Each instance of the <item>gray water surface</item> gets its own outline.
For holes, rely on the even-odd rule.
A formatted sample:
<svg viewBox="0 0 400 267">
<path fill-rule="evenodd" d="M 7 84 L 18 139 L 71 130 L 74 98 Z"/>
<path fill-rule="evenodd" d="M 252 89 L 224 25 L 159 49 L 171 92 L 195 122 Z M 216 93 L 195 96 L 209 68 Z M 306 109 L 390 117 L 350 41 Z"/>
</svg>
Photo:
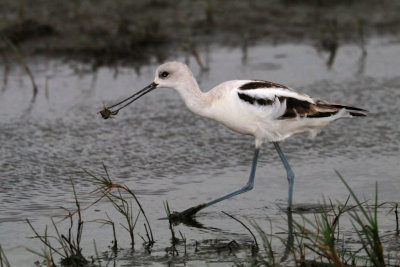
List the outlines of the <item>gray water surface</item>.
<svg viewBox="0 0 400 267">
<path fill-rule="evenodd" d="M 28 61 L 40 89 L 35 103 L 31 103 L 32 91 L 29 78 L 18 64 L 12 65 L 0 94 L 0 241 L 13 266 L 32 266 L 38 256 L 25 251 L 25 247 L 40 249 L 39 241 L 28 239 L 33 234 L 24 220 L 28 218 L 44 232 L 44 224 L 50 224 L 49 217 L 64 215 L 60 207 L 73 208 L 72 178 L 83 206 L 90 204 L 98 197 L 90 193 L 95 187 L 82 167 L 97 175 L 103 175 L 102 162 L 106 165 L 114 181 L 125 184 L 137 194 L 151 222 L 156 240 L 155 250 L 162 256 L 170 238 L 167 221 L 157 220 L 165 215 L 163 201 L 168 201 L 173 210 L 182 210 L 242 187 L 246 182 L 251 162 L 254 142 L 251 137 L 239 135 L 214 122 L 189 113 L 176 92 L 168 89 L 156 90 L 122 111 L 112 120 L 103 120 L 97 112 L 106 104 L 110 105 L 151 83 L 158 63 L 143 66 L 139 73 L 128 67 L 109 68 L 105 66 L 94 71 L 86 64 L 39 57 Z M 202 72 L 193 58 L 188 62 L 204 91 L 226 80 L 256 78 L 279 82 L 310 95 L 330 101 L 357 106 L 369 110 L 369 116 L 365 118 L 343 119 L 327 127 L 314 141 L 300 134 L 283 143 L 282 147 L 296 174 L 294 196 L 294 202 L 318 204 L 323 198 L 344 201 L 349 194 L 333 170 L 338 170 L 345 177 L 352 188 L 364 199 L 373 199 L 375 182 L 379 183 L 380 201 L 399 201 L 399 163 L 400 127 L 398 123 L 400 88 L 400 41 L 388 39 L 377 39 L 368 41 L 366 56 L 356 45 L 342 45 L 331 68 L 326 65 L 328 55 L 317 51 L 313 46 L 290 44 L 277 45 L 261 44 L 248 48 L 247 59 L 238 48 L 212 47 L 199 52 L 210 70 Z M 198 219 L 206 228 L 202 229 L 180 226 L 189 242 L 211 239 L 249 239 L 245 230 L 221 213 L 221 209 L 238 216 L 260 220 L 269 218 L 281 223 L 283 214 L 278 207 L 287 204 L 287 183 L 284 169 L 271 144 L 264 144 L 261 151 L 254 190 L 209 208 L 199 214 Z M 88 222 L 83 240 L 88 255 L 93 255 L 93 238 L 100 251 L 104 251 L 112 238 L 111 229 Z M 105 212 L 117 220 L 121 216 L 105 201 L 85 213 L 85 221 L 105 217 Z M 118 233 L 121 247 L 129 247 L 129 238 L 121 227 Z M 383 229 L 394 227 L 392 217 L 383 220 Z M 128 264 L 139 264 L 128 257 L 120 261 Z M 181 56 L 173 60 L 185 61 Z M 139 234 L 144 230 L 138 227 Z"/>
</svg>

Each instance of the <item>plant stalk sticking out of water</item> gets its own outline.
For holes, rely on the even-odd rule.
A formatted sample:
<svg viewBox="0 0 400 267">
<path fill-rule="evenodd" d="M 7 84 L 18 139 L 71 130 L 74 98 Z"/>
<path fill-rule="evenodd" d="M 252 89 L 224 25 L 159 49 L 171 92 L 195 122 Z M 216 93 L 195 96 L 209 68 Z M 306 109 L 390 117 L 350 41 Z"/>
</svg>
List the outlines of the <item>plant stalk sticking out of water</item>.
<svg viewBox="0 0 400 267">
<path fill-rule="evenodd" d="M 111 179 L 108 172 L 107 168 L 103 163 L 103 168 L 105 172 L 106 176 L 102 176 L 98 177 L 89 172 L 84 169 L 84 172 L 93 178 L 94 183 L 100 186 L 92 192 L 100 192 L 102 193 L 101 197 L 91 204 L 89 207 L 95 204 L 105 197 L 111 202 L 118 212 L 122 214 L 126 218 L 127 226 L 122 225 L 129 233 L 131 240 L 131 245 L 134 249 L 134 236 L 133 232 L 140 214 L 143 214 L 146 223 L 144 225 L 146 233 L 147 240 L 145 241 L 148 248 L 150 248 L 155 242 L 150 224 L 145 212 L 141 204 L 136 196 L 133 191 L 126 186 L 114 183 Z M 124 193 L 126 193 L 134 199 L 140 211 L 138 213 L 135 219 L 133 217 L 133 206 L 131 201 L 128 202 L 124 197 Z M 116 190 L 116 194 L 112 192 Z"/>
<path fill-rule="evenodd" d="M 335 170 L 336 173 L 342 181 L 358 205 L 361 212 L 361 215 L 355 211 L 349 212 L 352 219 L 352 224 L 360 239 L 362 246 L 370 261 L 374 266 L 386 266 L 385 258 L 381 240 L 379 234 L 378 219 L 377 215 L 378 207 L 378 185 L 376 182 L 375 193 L 375 202 L 372 210 L 369 208 L 365 208 L 345 180 L 339 172 Z"/>
<path fill-rule="evenodd" d="M 64 251 L 64 254 L 60 253 L 57 249 L 53 247 L 48 238 L 47 231 L 47 226 L 46 224 L 44 235 L 40 235 L 35 228 L 34 228 L 29 219 L 25 219 L 30 227 L 34 233 L 36 235 L 32 238 L 38 238 L 45 246 L 42 254 L 38 252 L 37 252 L 30 249 L 27 250 L 45 259 L 47 258 L 47 251 L 50 251 L 50 254 L 51 262 L 55 262 L 53 260 L 53 254 L 58 254 L 61 258 L 65 258 L 69 256 L 68 255 L 65 247 L 62 240 L 59 235 L 58 236 L 57 240 L 61 246 Z M 57 234 L 58 234 L 58 230 L 56 226 L 55 227 Z M 54 226 L 55 224 L 53 220 L 53 219 L 51 219 L 53 224 Z"/>
<path fill-rule="evenodd" d="M 53 226 L 57 236 L 55 237 L 47 235 L 47 226 L 46 226 L 44 235 L 40 235 L 27 218 L 26 221 L 36 236 L 32 237 L 39 239 L 45 246 L 45 253 L 41 254 L 31 250 L 30 251 L 34 253 L 43 257 L 48 262 L 46 250 L 47 248 L 50 253 L 51 264 L 55 266 L 54 261 L 52 255 L 57 253 L 61 258 L 61 264 L 71 266 L 80 266 L 86 264 L 88 262 L 82 254 L 82 248 L 80 247 L 80 243 L 82 235 L 84 222 L 82 219 L 80 204 L 77 197 L 76 192 L 74 185 L 71 180 L 74 195 L 75 203 L 77 210 L 73 212 L 65 208 L 64 209 L 69 213 L 65 218 L 70 218 L 70 226 L 67 235 L 61 234 L 60 233 L 56 224 L 53 219 L 51 219 Z M 78 221 L 76 233 L 75 239 L 72 232 L 74 224 L 73 218 L 76 213 L 78 217 Z M 56 249 L 50 241 L 49 238 L 53 238 L 57 240 L 58 243 L 63 251 L 63 253 L 58 249 Z"/>
<path fill-rule="evenodd" d="M 115 194 L 109 192 L 106 196 L 121 215 L 123 215 L 126 220 L 127 224 L 127 226 L 126 226 L 122 224 L 121 225 L 124 229 L 128 231 L 131 241 L 131 248 L 134 249 L 134 229 L 135 227 L 140 214 L 140 212 L 139 211 L 134 221 L 133 214 L 133 208 L 132 201 L 127 202 L 122 195 L 121 191 L 118 187 L 117 192 L 119 193 Z"/>
<path fill-rule="evenodd" d="M 335 171 L 348 190 L 350 194 L 344 205 L 339 205 L 338 212 L 335 211 L 335 207 L 331 204 L 331 209 L 325 209 L 319 214 L 315 216 L 315 223 L 302 216 L 306 226 L 294 221 L 294 226 L 298 231 L 300 236 L 310 242 L 303 244 L 305 248 L 313 252 L 321 257 L 321 263 L 323 258 L 337 266 L 347 266 L 349 261 L 355 264 L 355 259 L 361 259 L 367 264 L 371 264 L 374 266 L 386 266 L 381 239 L 380 240 L 377 214 L 378 204 L 378 187 L 376 183 L 375 201 L 373 209 L 364 207 L 365 203 L 360 201 L 340 173 Z M 339 220 L 344 213 L 348 213 L 350 215 L 353 228 L 357 234 L 362 245 L 361 249 L 353 253 L 344 251 L 344 248 L 338 252 L 337 243 L 337 238 L 335 237 L 336 229 L 338 228 Z M 356 206 L 351 207 L 347 207 L 350 195 L 356 203 Z M 367 256 L 360 256 L 356 255 L 363 249 Z M 300 262 L 305 263 L 305 258 Z M 347 254 L 348 258 L 344 259 Z"/>
<path fill-rule="evenodd" d="M 6 91 L 7 86 L 8 82 L 8 78 L 10 69 L 10 64 L 8 60 L 7 54 L 3 51 L 1 54 L 3 59 L 4 65 L 3 79 L 2 92 Z"/>
<path fill-rule="evenodd" d="M 395 232 L 397 236 L 400 234 L 399 225 L 399 220 L 398 209 L 399 203 L 397 202 L 385 202 L 378 205 L 381 206 L 387 204 L 388 204 L 392 207 L 391 208 L 386 215 L 387 215 L 392 212 L 394 212 L 396 225 L 395 228 Z"/>
<path fill-rule="evenodd" d="M 271 266 L 276 267 L 274 266 L 279 266 L 279 262 L 277 259 L 272 247 L 272 224 L 270 224 L 271 229 L 270 230 L 271 233 L 269 238 L 268 236 L 265 232 L 258 224 L 258 223 L 254 221 L 253 220 L 252 225 L 256 230 L 261 238 L 263 243 L 264 250 L 267 255 L 267 260 L 264 259 L 263 261 L 266 266 Z"/>
<path fill-rule="evenodd" d="M 186 258 L 187 254 L 187 240 L 185 235 L 181 233 L 183 232 L 179 231 L 179 233 L 183 242 L 184 242 L 184 255 Z"/>
<path fill-rule="evenodd" d="M 222 213 L 228 216 L 239 223 L 247 230 L 248 230 L 251 235 L 252 235 L 254 242 L 251 248 L 252 255 L 254 256 L 258 253 L 259 249 L 259 248 L 256 237 L 255 236 L 249 227 L 244 224 L 243 222 L 231 215 L 223 211 L 222 212 Z"/>
<path fill-rule="evenodd" d="M 18 47 L 15 45 L 14 45 L 12 41 L 3 34 L 1 32 L 0 34 L 2 38 L 15 53 L 18 59 L 23 66 L 29 77 L 31 81 L 33 88 L 33 93 L 32 102 L 34 102 L 36 98 L 38 92 L 38 88 L 35 82 L 34 77 L 22 54 Z"/>
<path fill-rule="evenodd" d="M 336 266 L 345 266 L 339 253 L 337 249 L 336 238 L 335 239 L 336 231 L 337 227 L 339 223 L 339 219 L 346 209 L 349 198 L 348 197 L 343 207 L 339 207 L 338 213 L 334 212 L 334 216 L 331 216 L 329 212 L 330 211 L 335 209 L 333 205 L 331 205 L 331 209 L 327 210 L 324 208 L 327 206 L 324 201 L 322 211 L 319 215 L 315 215 L 315 223 L 308 219 L 303 216 L 303 220 L 312 228 L 307 228 L 302 224 L 298 222 L 294 221 L 294 225 L 296 229 L 298 229 L 300 234 L 312 244 L 305 244 L 305 248 L 309 249 L 318 255 L 326 259 L 331 262 Z"/>
<path fill-rule="evenodd" d="M 180 239 L 176 238 L 175 232 L 173 228 L 173 222 L 170 215 L 171 215 L 171 213 L 169 205 L 167 201 L 164 202 L 164 207 L 168 220 L 169 224 L 169 228 L 171 232 L 171 247 L 165 249 L 168 254 L 172 254 L 172 256 L 179 255 L 179 254 L 176 248 L 176 245 Z"/>
<path fill-rule="evenodd" d="M 1 243 L 0 245 L 0 267 L 9 267 L 11 266 L 2 248 Z"/>
<path fill-rule="evenodd" d="M 71 182 L 73 190 L 75 202 L 77 209 L 78 221 L 76 237 L 76 241 L 74 241 L 71 232 L 72 232 L 73 222 L 72 214 L 69 210 L 70 225 L 70 227 L 68 233 L 68 238 L 63 235 L 60 236 L 67 242 L 68 246 L 69 244 L 70 249 L 73 253 L 73 255 L 77 255 L 79 257 L 83 257 L 81 253 L 82 249 L 80 246 L 81 236 L 82 238 L 83 227 L 84 221 L 83 223 L 81 212 L 80 204 L 77 197 L 75 187 L 71 179 Z"/>
<path fill-rule="evenodd" d="M 394 213 L 395 211 L 396 225 L 396 233 L 398 236 L 400 232 L 399 231 L 399 224 L 398 209 L 398 203 L 396 203 L 395 206 Z"/>
<path fill-rule="evenodd" d="M 107 220 L 103 219 L 99 219 L 92 221 L 94 222 L 101 223 L 103 225 L 110 225 L 112 226 L 113 234 L 113 246 L 111 248 L 114 253 L 117 253 L 118 247 L 118 241 L 116 237 L 116 233 L 115 224 L 106 212 L 107 219 L 108 218 Z"/>
</svg>

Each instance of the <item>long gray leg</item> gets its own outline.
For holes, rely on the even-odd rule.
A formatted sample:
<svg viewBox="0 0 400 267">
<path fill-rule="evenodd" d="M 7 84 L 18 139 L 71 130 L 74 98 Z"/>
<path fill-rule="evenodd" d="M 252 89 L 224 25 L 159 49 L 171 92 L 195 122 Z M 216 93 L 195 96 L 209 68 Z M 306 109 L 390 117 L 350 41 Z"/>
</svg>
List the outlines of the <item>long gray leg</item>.
<svg viewBox="0 0 400 267">
<path fill-rule="evenodd" d="M 288 199 L 289 205 L 288 209 L 291 210 L 292 206 L 293 187 L 294 181 L 294 177 L 295 177 L 294 173 L 291 168 L 286 158 L 279 145 L 279 143 L 275 142 L 273 142 L 274 145 L 282 161 L 287 173 L 287 177 L 289 185 Z"/>
<path fill-rule="evenodd" d="M 256 148 L 254 152 L 253 162 L 251 170 L 249 179 L 246 185 L 240 189 L 211 201 L 207 203 L 205 203 L 192 207 L 181 212 L 173 212 L 169 217 L 170 220 L 180 221 L 184 221 L 191 217 L 199 211 L 206 207 L 210 206 L 219 202 L 227 199 L 250 190 L 254 187 L 254 181 L 259 152 L 259 148 Z"/>
<path fill-rule="evenodd" d="M 209 202 L 205 204 L 205 208 L 206 207 L 210 206 L 219 202 L 230 198 L 237 195 L 248 191 L 252 189 L 253 189 L 257 162 L 258 160 L 259 150 L 261 149 L 257 148 L 256 148 L 254 152 L 254 154 L 252 166 L 250 174 L 249 179 L 246 185 L 240 189 L 225 195 Z"/>
</svg>

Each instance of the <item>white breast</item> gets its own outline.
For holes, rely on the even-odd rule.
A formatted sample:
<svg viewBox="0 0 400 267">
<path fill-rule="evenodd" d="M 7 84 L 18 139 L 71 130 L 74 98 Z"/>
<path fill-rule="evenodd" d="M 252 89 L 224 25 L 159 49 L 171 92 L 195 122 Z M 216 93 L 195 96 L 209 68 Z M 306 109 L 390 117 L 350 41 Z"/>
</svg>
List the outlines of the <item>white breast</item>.
<svg viewBox="0 0 400 267">
<path fill-rule="evenodd" d="M 260 129 L 260 127 L 264 128 L 267 127 L 268 122 L 271 121 L 277 112 L 284 112 L 278 110 L 280 106 L 267 106 L 263 107 L 250 105 L 242 101 L 238 96 L 238 87 L 247 82 L 248 81 L 229 81 L 220 85 L 209 92 L 212 96 L 212 104 L 210 107 L 210 118 L 211 118 L 220 122 L 236 132 L 255 136 Z"/>
</svg>

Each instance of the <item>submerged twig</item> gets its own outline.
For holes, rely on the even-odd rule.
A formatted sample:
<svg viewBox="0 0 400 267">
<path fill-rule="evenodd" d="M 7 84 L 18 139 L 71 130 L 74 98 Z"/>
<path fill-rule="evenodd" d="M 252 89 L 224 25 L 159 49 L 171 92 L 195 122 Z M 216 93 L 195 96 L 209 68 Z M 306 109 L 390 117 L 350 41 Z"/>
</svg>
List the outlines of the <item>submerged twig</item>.
<svg viewBox="0 0 400 267">
<path fill-rule="evenodd" d="M 25 70 L 30 78 L 33 88 L 33 93 L 32 102 L 34 102 L 36 98 L 38 92 L 38 88 L 35 82 L 35 81 L 34 77 L 21 52 L 17 46 L 13 44 L 11 40 L 4 35 L 5 34 L 0 33 L 0 34 L 3 39 L 12 49 L 15 53 L 17 57 L 17 58 L 23 66 Z"/>
<path fill-rule="evenodd" d="M 244 224 L 243 222 L 231 215 L 226 212 L 222 211 L 220 211 L 224 214 L 228 216 L 238 222 L 252 235 L 254 242 L 254 246 L 252 248 L 252 253 L 253 255 L 257 253 L 259 249 L 259 246 L 257 240 L 255 236 L 249 227 Z"/>
<path fill-rule="evenodd" d="M 175 232 L 173 228 L 173 224 L 171 219 L 170 218 L 171 213 L 169 205 L 167 201 L 165 201 L 164 204 L 165 211 L 168 218 L 169 226 L 171 234 L 171 247 L 165 249 L 168 254 L 170 253 L 174 256 L 179 254 L 176 248 L 176 245 L 179 240 L 180 239 L 176 238 Z"/>
</svg>

